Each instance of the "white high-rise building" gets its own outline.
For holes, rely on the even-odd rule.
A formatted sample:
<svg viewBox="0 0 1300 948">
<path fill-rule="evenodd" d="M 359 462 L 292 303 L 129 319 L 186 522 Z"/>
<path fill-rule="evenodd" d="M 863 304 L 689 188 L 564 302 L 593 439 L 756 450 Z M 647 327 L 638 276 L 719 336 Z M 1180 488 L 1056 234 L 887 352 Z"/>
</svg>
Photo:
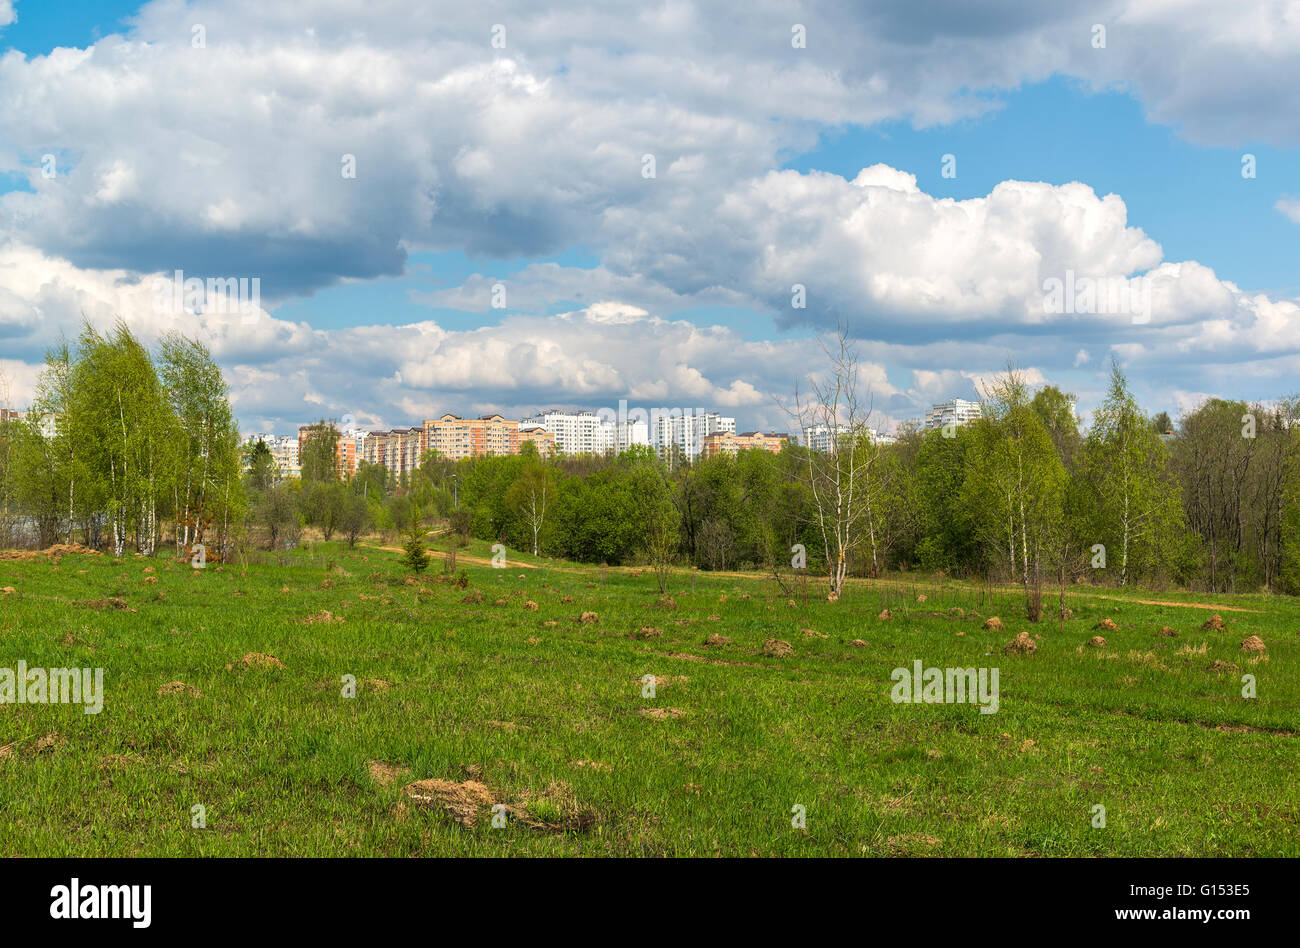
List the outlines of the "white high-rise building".
<svg viewBox="0 0 1300 948">
<path fill-rule="evenodd" d="M 522 421 L 522 425 L 539 426 L 554 434 L 556 449 L 570 455 L 583 454 L 602 454 L 616 449 L 617 435 L 614 425 L 601 419 L 593 412 L 568 412 L 557 410 L 548 410 Z"/>
<path fill-rule="evenodd" d="M 719 432 L 735 434 L 735 417 L 722 416 L 715 412 L 694 411 L 688 414 L 654 414 L 653 419 L 654 430 L 651 434 L 651 443 L 657 452 L 665 455 L 674 444 L 688 460 L 694 460 L 702 453 L 704 440 L 708 435 Z"/>
<path fill-rule="evenodd" d="M 851 429 L 846 425 L 836 425 L 818 424 L 804 428 L 803 439 L 805 446 L 814 451 L 825 452 L 830 451 L 836 440 L 842 438 L 847 438 Z M 895 443 L 897 439 L 891 435 L 883 433 L 874 428 L 868 427 L 863 430 L 872 443 L 885 445 Z"/>
<path fill-rule="evenodd" d="M 982 412 L 981 403 L 955 398 L 945 402 L 936 403 L 927 412 L 925 418 L 925 429 L 942 428 L 949 425 L 959 426 L 981 418 Z"/>
<path fill-rule="evenodd" d="M 836 440 L 847 435 L 849 431 L 848 426 L 840 425 L 817 424 L 804 428 L 803 435 L 805 446 L 814 451 L 827 452 L 831 450 Z"/>
<path fill-rule="evenodd" d="M 606 422 L 613 427 L 613 438 L 616 452 L 620 453 L 634 446 L 648 446 L 650 442 L 648 422 L 640 420 L 627 420 L 614 423 Z"/>
</svg>

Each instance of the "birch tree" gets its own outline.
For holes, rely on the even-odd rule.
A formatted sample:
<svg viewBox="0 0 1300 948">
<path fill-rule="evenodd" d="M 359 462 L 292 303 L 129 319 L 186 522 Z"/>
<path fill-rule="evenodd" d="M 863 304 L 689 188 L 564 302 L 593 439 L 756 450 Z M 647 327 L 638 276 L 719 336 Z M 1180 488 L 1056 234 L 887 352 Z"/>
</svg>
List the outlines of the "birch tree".
<svg viewBox="0 0 1300 948">
<path fill-rule="evenodd" d="M 1106 398 L 1094 413 L 1092 425 L 1081 454 L 1091 495 L 1092 521 L 1097 541 L 1106 547 L 1109 562 L 1115 562 L 1121 587 L 1131 582 L 1135 566 L 1151 565 L 1162 561 L 1161 541 L 1183 529 L 1180 488 L 1168 469 L 1169 453 L 1165 444 L 1136 403 L 1118 363 L 1112 362 L 1110 385 Z"/>
<path fill-rule="evenodd" d="M 868 548 L 875 550 L 874 517 L 863 517 L 869 510 L 865 485 L 880 449 L 872 440 L 868 423 L 872 411 L 870 391 L 864 389 L 860 379 L 860 359 L 842 323 L 833 338 L 820 340 L 829 363 L 829 371 L 810 373 L 804 391 L 796 382 L 793 406 L 785 409 L 804 436 L 805 446 L 801 476 L 813 500 L 813 517 L 824 551 L 832 601 L 839 599 L 848 575 L 850 551 L 857 541 L 857 530 L 865 519 Z M 814 450 L 812 444 L 819 439 L 826 450 Z"/>
</svg>

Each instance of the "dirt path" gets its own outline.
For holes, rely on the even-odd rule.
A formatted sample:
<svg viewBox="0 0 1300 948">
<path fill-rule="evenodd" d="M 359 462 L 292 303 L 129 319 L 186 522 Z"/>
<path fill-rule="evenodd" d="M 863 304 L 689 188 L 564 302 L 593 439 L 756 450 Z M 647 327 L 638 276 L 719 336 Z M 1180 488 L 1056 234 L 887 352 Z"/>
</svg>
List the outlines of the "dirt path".
<svg viewBox="0 0 1300 948">
<path fill-rule="evenodd" d="M 491 558 L 458 551 L 456 555 L 458 562 L 463 561 L 479 565 L 492 566 Z M 536 569 L 537 565 L 519 561 L 510 564 L 505 568 L 512 569 L 516 567 L 528 569 Z M 371 546 L 370 548 L 389 552 L 404 553 L 404 549 L 399 547 L 385 546 Z M 440 555 L 440 551 L 430 550 L 430 555 L 435 556 Z"/>
<path fill-rule="evenodd" d="M 1264 611 L 1223 604 L 1135 598 L 1116 596 L 1070 588 L 1066 593 L 1067 598 L 1086 598 L 1146 605 L 1258 614 Z M 731 571 L 700 571 L 700 576 L 755 581 L 768 581 L 772 578 L 769 574 Z M 547 568 L 587 573 L 600 567 L 568 563 L 547 563 Z M 921 589 L 940 590 L 954 588 L 933 582 L 904 581 L 896 584 Z M 850 585 L 883 586 L 896 585 L 892 581 L 850 577 L 847 581 Z M 491 558 L 458 552 L 457 559 L 480 565 L 491 565 Z M 608 570 L 619 572 L 642 572 L 647 567 L 627 566 L 607 566 Z M 992 586 L 992 591 L 1007 594 L 1018 592 L 1019 586 Z M 517 567 L 535 570 L 539 565 L 516 560 L 509 568 Z M 398 547 L 380 546 L 380 550 L 402 553 L 403 549 Z M 820 576 L 809 585 L 822 581 Z M 674 575 L 681 575 L 681 571 L 674 570 Z"/>
</svg>

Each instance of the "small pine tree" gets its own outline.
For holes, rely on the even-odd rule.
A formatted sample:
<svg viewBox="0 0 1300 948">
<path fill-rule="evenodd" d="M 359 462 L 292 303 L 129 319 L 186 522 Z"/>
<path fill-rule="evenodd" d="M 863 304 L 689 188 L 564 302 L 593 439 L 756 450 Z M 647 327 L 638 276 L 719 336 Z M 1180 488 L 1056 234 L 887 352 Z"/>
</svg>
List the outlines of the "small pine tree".
<svg viewBox="0 0 1300 948">
<path fill-rule="evenodd" d="M 420 521 L 418 506 L 413 503 L 411 507 L 411 520 L 407 532 L 407 540 L 404 545 L 405 553 L 401 558 L 400 562 L 418 574 L 427 568 L 431 559 L 424 545 L 423 538 L 425 531 Z"/>
</svg>

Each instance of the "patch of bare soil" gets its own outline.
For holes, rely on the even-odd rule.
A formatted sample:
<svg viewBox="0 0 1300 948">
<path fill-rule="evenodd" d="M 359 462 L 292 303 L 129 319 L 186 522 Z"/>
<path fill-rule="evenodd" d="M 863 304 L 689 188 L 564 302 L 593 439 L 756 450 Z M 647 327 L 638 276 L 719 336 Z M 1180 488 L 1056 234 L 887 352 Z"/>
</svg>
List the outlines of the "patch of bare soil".
<svg viewBox="0 0 1300 948">
<path fill-rule="evenodd" d="M 377 760 L 371 760 L 368 765 L 369 774 L 372 780 L 381 787 L 389 786 L 403 774 L 407 772 L 405 768 L 385 761 Z"/>
<path fill-rule="evenodd" d="M 597 612 L 585 611 L 578 617 L 578 621 L 584 624 L 591 624 L 599 621 L 599 616 Z"/>
<path fill-rule="evenodd" d="M 275 668 L 284 668 L 283 664 L 279 659 L 269 655 L 261 653 L 246 653 L 240 660 L 241 664 L 247 668 L 253 667 L 266 669 Z"/>
<path fill-rule="evenodd" d="M 800 631 L 802 635 L 807 638 L 815 638 L 826 639 L 830 637 L 827 634 L 819 632 L 816 630 L 809 628 L 805 628 Z"/>
<path fill-rule="evenodd" d="M 467 780 L 461 783 L 436 779 L 427 779 L 414 782 L 403 787 L 403 792 L 414 804 L 428 808 L 443 810 L 464 827 L 476 826 L 481 811 L 488 810 L 496 803 L 490 790 L 481 781 Z"/>
<path fill-rule="evenodd" d="M 157 692 L 158 696 L 164 696 L 178 694 L 185 694 L 194 697 L 201 697 L 201 693 L 198 688 L 180 681 L 171 681 L 160 686 Z"/>
<path fill-rule="evenodd" d="M 711 647 L 718 647 L 726 645 L 730 643 L 731 639 L 727 636 L 717 633 L 713 633 L 705 638 L 703 645 Z"/>
<path fill-rule="evenodd" d="M 643 716 L 656 720 L 674 719 L 683 717 L 687 714 L 684 710 L 670 707 L 657 707 L 653 708 L 643 708 L 638 711 Z"/>
<path fill-rule="evenodd" d="M 658 637 L 662 636 L 662 630 L 656 627 L 648 626 L 643 626 L 635 633 L 635 637 L 643 639 Z"/>
<path fill-rule="evenodd" d="M 336 616 L 326 610 L 321 611 L 305 617 L 300 620 L 303 624 L 334 623 L 343 623 L 345 619 L 341 616 Z"/>
</svg>

